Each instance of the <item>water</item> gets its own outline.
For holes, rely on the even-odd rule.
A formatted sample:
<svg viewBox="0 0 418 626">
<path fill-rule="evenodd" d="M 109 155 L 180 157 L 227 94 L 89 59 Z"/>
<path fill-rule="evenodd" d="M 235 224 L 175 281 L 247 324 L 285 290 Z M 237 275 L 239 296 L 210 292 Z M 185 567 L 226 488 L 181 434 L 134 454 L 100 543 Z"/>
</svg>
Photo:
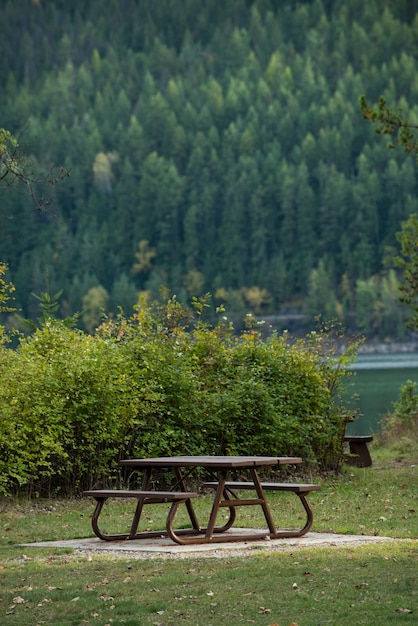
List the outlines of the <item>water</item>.
<svg viewBox="0 0 418 626">
<path fill-rule="evenodd" d="M 413 354 L 368 355 L 359 355 L 355 363 L 352 367 L 356 374 L 351 380 L 352 384 L 349 392 L 358 394 L 359 400 L 356 404 L 360 409 L 360 415 L 355 421 L 347 426 L 347 433 L 352 434 L 363 435 L 374 434 L 380 431 L 382 419 L 391 410 L 393 402 L 398 399 L 400 387 L 408 380 L 418 381 L 418 354 Z"/>
</svg>

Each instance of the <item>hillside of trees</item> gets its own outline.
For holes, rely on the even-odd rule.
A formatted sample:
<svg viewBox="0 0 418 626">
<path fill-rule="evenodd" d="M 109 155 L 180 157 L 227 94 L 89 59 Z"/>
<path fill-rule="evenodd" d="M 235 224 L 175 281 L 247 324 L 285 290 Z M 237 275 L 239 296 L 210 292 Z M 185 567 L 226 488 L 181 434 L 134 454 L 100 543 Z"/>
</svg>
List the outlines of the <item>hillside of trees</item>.
<svg viewBox="0 0 418 626">
<path fill-rule="evenodd" d="M 376 102 L 381 95 L 418 121 L 418 7 L 407 0 L 283 1 L 265 0 L 71 0 L 3 0 L 0 15 L 0 126 L 14 132 L 40 172 L 55 163 L 71 171 L 71 176 L 44 193 L 54 195 L 54 202 L 38 212 L 27 195 L 10 190 L 0 195 L 0 261 L 8 264 L 16 292 L 16 304 L 23 316 L 34 319 L 39 315 L 38 302 L 31 294 L 63 292 L 60 314 L 64 317 L 81 310 L 80 325 L 91 333 L 99 322 L 102 310 L 115 315 L 119 306 L 129 314 L 142 293 L 156 299 L 162 284 L 182 302 L 208 292 L 237 319 L 250 312 L 263 318 L 294 310 L 312 321 L 317 314 L 336 318 L 371 337 L 402 339 L 407 312 L 398 301 L 400 275 L 392 262 L 398 248 L 396 234 L 410 214 L 418 212 L 417 167 L 414 158 L 386 147 L 389 140 L 375 135 L 373 127 L 361 118 L 359 97 Z"/>
</svg>

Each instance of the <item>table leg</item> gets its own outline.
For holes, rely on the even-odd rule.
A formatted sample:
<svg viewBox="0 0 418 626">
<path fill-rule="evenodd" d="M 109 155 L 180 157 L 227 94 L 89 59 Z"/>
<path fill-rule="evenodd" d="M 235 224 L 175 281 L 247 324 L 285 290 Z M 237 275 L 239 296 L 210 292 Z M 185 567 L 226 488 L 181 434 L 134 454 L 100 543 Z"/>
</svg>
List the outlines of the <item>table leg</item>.
<svg viewBox="0 0 418 626">
<path fill-rule="evenodd" d="M 192 527 L 197 532 L 201 532 L 201 527 L 199 523 L 191 501 L 189 498 L 186 502 L 186 506 Z M 179 468 L 175 468 L 174 470 L 177 480 L 176 487 L 179 486 L 181 491 L 187 492 L 187 487 L 185 482 L 185 478 L 182 474 Z M 176 508 L 173 512 L 172 519 L 173 519 L 176 511 Z"/>
<path fill-rule="evenodd" d="M 207 529 L 201 526 L 198 520 L 191 500 L 190 499 L 186 501 L 186 506 L 193 530 L 194 530 L 198 533 L 207 533 Z M 236 516 L 235 508 L 231 507 L 229 509 L 229 517 L 226 523 L 222 526 L 214 527 L 212 533 L 222 533 L 227 531 L 234 523 Z M 174 471 L 177 481 L 175 485 L 175 489 L 180 488 L 181 491 L 187 492 L 186 478 L 179 468 L 174 468 Z M 227 492 L 225 489 L 225 498 L 228 498 Z M 174 520 L 175 510 L 172 518 Z"/>
<path fill-rule="evenodd" d="M 130 539 L 134 539 L 137 533 L 137 529 L 139 524 L 143 509 L 144 503 L 144 499 L 138 499 L 136 507 L 131 526 L 130 532 L 128 538 Z M 148 491 L 151 479 L 151 468 L 146 468 L 143 477 L 142 481 L 141 490 Z"/>
<path fill-rule="evenodd" d="M 194 544 L 209 543 L 213 540 L 213 533 L 220 530 L 215 528 L 216 520 L 223 494 L 225 490 L 225 484 L 227 473 L 227 471 L 219 471 L 218 483 L 209 519 L 208 525 L 206 529 L 200 529 L 200 533 L 204 533 L 204 536 L 190 538 L 184 537 L 179 537 L 179 532 L 174 531 L 173 526 L 173 521 L 178 507 L 178 503 L 173 503 L 167 519 L 167 533 L 171 539 L 182 545 Z"/>
<path fill-rule="evenodd" d="M 215 495 L 205 536 L 207 540 L 211 539 L 214 531 L 217 517 L 219 510 L 220 504 L 222 500 L 225 489 L 225 484 L 227 476 L 227 470 L 220 470 L 218 477 L 218 483 Z"/>
<path fill-rule="evenodd" d="M 276 527 L 274 523 L 266 497 L 256 470 L 255 468 L 251 468 L 250 471 L 258 497 L 261 501 L 261 505 L 263 513 L 272 537 L 276 534 Z"/>
</svg>

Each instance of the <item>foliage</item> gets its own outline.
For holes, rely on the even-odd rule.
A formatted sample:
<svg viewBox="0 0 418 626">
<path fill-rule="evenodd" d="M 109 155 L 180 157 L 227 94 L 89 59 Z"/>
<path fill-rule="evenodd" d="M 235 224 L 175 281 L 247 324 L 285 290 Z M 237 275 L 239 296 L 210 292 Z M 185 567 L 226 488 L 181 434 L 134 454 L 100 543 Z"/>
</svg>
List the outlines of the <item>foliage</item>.
<svg viewBox="0 0 418 626">
<path fill-rule="evenodd" d="M 398 241 L 401 245 L 401 254 L 395 258 L 396 265 L 404 270 L 402 283 L 399 288 L 401 294 L 399 300 L 411 306 L 413 314 L 408 326 L 417 331 L 418 327 L 418 218 L 417 213 L 412 213 L 406 221 L 402 222 L 402 228 L 397 234 Z M 418 125 L 410 122 L 404 115 L 401 109 L 395 111 L 387 105 L 385 98 L 381 97 L 378 106 L 370 107 L 363 96 L 359 102 L 365 119 L 378 124 L 376 133 L 392 135 L 394 139 L 390 147 L 402 146 L 406 153 L 415 155 L 418 163 Z M 394 403 L 393 409 L 385 420 L 381 439 L 386 442 L 390 441 L 399 446 L 401 441 L 404 447 L 410 444 L 416 445 L 416 428 L 418 416 L 418 397 L 416 393 L 416 383 L 409 381 L 401 387 L 398 401 Z"/>
<path fill-rule="evenodd" d="M 398 235 L 398 239 L 401 245 L 401 255 L 396 258 L 398 266 L 404 270 L 403 278 L 404 282 L 400 287 L 401 295 L 400 300 L 405 303 L 411 306 L 413 314 L 410 324 L 415 330 L 418 329 L 418 228 L 418 218 L 417 214 L 413 214 L 402 224 L 402 228 Z"/>
<path fill-rule="evenodd" d="M 52 296 L 48 291 L 43 292 L 39 295 L 32 293 L 32 295 L 38 302 L 41 312 L 41 316 L 37 318 L 37 323 L 34 322 L 28 319 L 23 319 L 18 315 L 17 320 L 22 320 L 25 326 L 26 326 L 33 331 L 39 327 L 43 327 L 48 323 L 55 320 L 55 317 L 60 305 L 60 299 L 62 295 L 62 289 Z M 73 315 L 61 320 L 63 325 L 68 326 L 75 326 L 78 319 L 78 313 L 73 314 Z"/>
<path fill-rule="evenodd" d="M 7 265 L 3 263 L 0 263 L 0 313 L 11 312 L 15 310 L 14 308 L 9 306 L 7 303 L 13 296 L 15 289 L 14 285 L 11 282 L 7 283 L 4 278 L 5 275 L 8 269 Z"/>
<path fill-rule="evenodd" d="M 416 449 L 418 420 L 418 398 L 417 383 L 409 380 L 401 387 L 398 400 L 393 403 L 393 409 L 386 418 L 383 423 L 383 427 L 381 436 L 381 440 L 386 443 L 390 442 L 399 444 L 403 439 L 403 445 L 407 444 L 408 439 L 415 450 Z"/>
<path fill-rule="evenodd" d="M 184 454 L 293 454 L 302 456 L 307 464 L 325 470 L 338 469 L 342 460 L 342 439 L 347 421 L 352 418 L 345 405 L 342 383 L 359 343 L 354 341 L 341 356 L 337 351 L 341 338 L 328 329 L 293 342 L 287 334 L 263 340 L 258 329 L 251 324 L 237 336 L 228 321 L 222 318 L 214 328 L 203 320 L 209 308 L 208 298 L 195 299 L 192 308 L 185 308 L 172 296 L 164 305 L 149 305 L 142 301 L 133 317 L 106 321 L 92 337 L 50 317 L 30 337 L 22 338 L 17 350 L 2 348 L 0 363 L 2 382 L 0 390 L 0 489 L 4 494 L 25 485 L 31 494 L 56 493 L 70 494 L 99 483 L 118 482 L 118 462 L 121 457 Z"/>
<path fill-rule="evenodd" d="M 394 141 L 388 146 L 393 149 L 398 145 L 402 146 L 406 153 L 411 153 L 415 155 L 418 163 L 418 124 L 411 123 L 403 114 L 402 109 L 394 110 L 388 106 L 384 97 L 381 97 L 377 106 L 370 106 L 367 102 L 363 95 L 360 100 L 360 105 L 364 118 L 370 121 L 374 124 L 378 124 L 376 130 L 376 134 L 391 135 Z"/>
<path fill-rule="evenodd" d="M 40 188 L 46 185 L 53 185 L 70 174 L 63 168 L 54 168 L 45 176 L 39 172 L 33 159 L 28 158 L 24 151 L 19 145 L 19 141 L 14 137 L 10 131 L 0 127 L 0 185 L 8 187 L 13 187 L 29 195 L 33 204 L 39 211 L 43 211 L 53 201 L 40 196 Z"/>
<path fill-rule="evenodd" d="M 112 476 L 112 465 L 125 432 L 132 399 L 128 381 L 123 371 L 122 355 L 114 344 L 84 334 L 50 319 L 30 337 L 22 339 L 17 351 L 2 349 L 0 365 L 2 382 L 0 393 L 0 408 L 1 490 L 6 491 L 19 485 L 27 485 L 31 495 L 47 493 L 63 486 L 65 493 L 74 493 L 83 487 Z"/>
<path fill-rule="evenodd" d="M 416 210 L 417 177 L 413 162 L 374 139 L 371 124 L 358 124 L 358 95 L 365 92 L 372 102 L 381 95 L 416 119 L 416 7 L 413 3 L 378 0 L 366 2 L 285 2 L 228 0 L 227 4 L 186 0 L 179 16 L 175 1 L 125 0 L 123 11 L 113 0 L 102 7 L 92 0 L 68 2 L 24 2 L 25 10 L 13 0 L 3 0 L 0 20 L 2 29 L 0 78 L 3 89 L 0 105 L 1 124 L 19 138 L 24 124 L 30 161 L 62 163 L 72 173 L 65 185 L 56 186 L 54 211 L 33 212 L 22 194 L 5 194 L 0 209 L 0 258 L 9 264 L 23 316 L 36 320 L 37 312 L 30 294 L 43 292 L 45 267 L 49 269 L 51 294 L 63 289 L 61 316 L 83 309 L 83 297 L 97 301 L 96 287 L 107 291 L 106 312 L 116 314 L 120 303 L 131 314 L 139 292 L 148 292 L 154 300 L 163 284 L 182 301 L 207 292 L 227 294 L 229 315 L 239 321 L 246 312 L 272 316 L 284 308 L 306 314 L 307 329 L 315 315 L 338 317 L 347 326 L 354 327 L 364 306 L 356 301 L 358 281 L 379 280 L 401 222 Z M 97 324 L 96 311 L 80 321 L 86 331 Z M 402 325 L 402 314 L 396 308 L 397 322 L 390 327 L 393 336 Z M 384 309 L 386 305 L 377 289 L 373 309 Z"/>
<path fill-rule="evenodd" d="M 410 122 L 405 116 L 401 109 L 395 110 L 388 106 L 384 97 L 380 98 L 378 105 L 374 106 L 369 105 L 363 95 L 360 100 L 360 105 L 364 118 L 377 125 L 376 132 L 380 134 L 393 136 L 393 142 L 388 146 L 393 149 L 398 145 L 402 146 L 406 153 L 411 153 L 415 155 L 418 163 L 418 125 Z M 399 286 L 401 293 L 400 301 L 412 306 L 414 314 L 410 324 L 414 329 L 418 329 L 418 255 L 417 251 L 418 233 L 418 219 L 417 214 L 413 213 L 401 224 L 402 228 L 397 234 L 397 239 L 401 246 L 401 255 L 395 258 L 396 265 L 404 270 L 403 278 L 404 283 Z M 371 305 L 377 299 L 372 297 L 370 301 Z"/>
<path fill-rule="evenodd" d="M 393 404 L 393 409 L 384 421 L 382 431 L 379 437 L 380 441 L 395 446 L 401 456 L 411 446 L 416 448 L 416 430 L 418 419 L 418 396 L 416 392 L 416 383 L 409 381 L 401 387 L 398 400 Z M 409 326 L 415 330 L 418 329 L 418 219 L 417 214 L 413 213 L 402 224 L 402 228 L 397 234 L 397 238 L 401 246 L 401 254 L 395 258 L 396 265 L 404 270 L 403 277 L 404 282 L 400 286 L 400 301 L 412 307 L 413 313 Z M 407 153 L 415 154 L 418 163 L 418 126 L 404 117 L 401 110 L 395 111 L 387 106 L 385 98 L 381 97 L 378 106 L 370 107 L 363 96 L 360 103 L 364 118 L 378 125 L 376 130 L 377 134 L 391 134 L 394 138 L 394 142 L 388 147 L 393 148 L 400 144 Z M 371 324 L 374 315 L 369 314 L 367 318 Z M 376 299 L 370 298 L 369 303 Z"/>
<path fill-rule="evenodd" d="M 0 313 L 10 313 L 16 310 L 15 308 L 10 306 L 9 301 L 14 299 L 13 292 L 14 294 L 15 288 L 11 282 L 6 282 L 5 278 L 8 268 L 6 264 L 0 262 Z M 0 324 L 0 352 L 10 340 L 10 334 L 5 329 L 4 325 Z"/>
</svg>

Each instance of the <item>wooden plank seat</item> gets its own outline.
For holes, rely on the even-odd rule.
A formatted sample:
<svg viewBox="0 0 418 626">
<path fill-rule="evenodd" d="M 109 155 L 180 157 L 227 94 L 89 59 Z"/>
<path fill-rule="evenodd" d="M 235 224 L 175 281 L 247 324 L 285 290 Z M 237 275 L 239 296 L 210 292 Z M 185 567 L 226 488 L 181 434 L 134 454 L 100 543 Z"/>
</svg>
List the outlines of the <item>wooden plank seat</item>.
<svg viewBox="0 0 418 626">
<path fill-rule="evenodd" d="M 124 539 L 129 540 L 147 537 L 156 537 L 165 534 L 161 531 L 149 531 L 137 532 L 143 506 L 147 504 L 166 503 L 171 503 L 166 522 L 166 526 L 167 534 L 172 535 L 173 533 L 172 524 L 179 505 L 183 503 L 187 503 L 190 499 L 198 496 L 198 494 L 193 492 L 148 491 L 138 490 L 91 490 L 82 492 L 82 496 L 93 497 L 97 503 L 92 516 L 92 527 L 96 536 L 105 541 L 120 540 Z M 98 521 L 104 505 L 109 498 L 118 498 L 137 499 L 137 504 L 129 533 L 106 534 L 99 529 Z M 178 534 L 183 531 L 177 531 Z"/>
<path fill-rule="evenodd" d="M 289 537 L 300 537 L 307 533 L 311 528 L 313 521 L 313 512 L 307 500 L 307 496 L 310 492 L 320 490 L 322 486 L 315 484 L 283 483 L 261 482 L 260 484 L 263 491 L 284 491 L 295 493 L 299 498 L 305 510 L 307 518 L 306 522 L 302 528 L 295 530 L 276 530 L 272 538 Z M 223 506 L 241 506 L 247 504 L 252 504 L 257 500 L 243 500 L 238 498 L 233 490 L 250 490 L 257 491 L 255 484 L 247 481 L 226 481 L 224 487 L 224 494 L 225 500 Z M 217 488 L 218 482 L 205 482 L 203 486 L 211 488 Z"/>
<path fill-rule="evenodd" d="M 346 455 L 345 458 L 347 464 L 359 467 L 367 467 L 372 465 L 372 461 L 367 444 L 373 440 L 373 436 L 369 435 L 368 436 L 346 435 L 343 442 L 348 443 L 350 454 Z"/>
</svg>

